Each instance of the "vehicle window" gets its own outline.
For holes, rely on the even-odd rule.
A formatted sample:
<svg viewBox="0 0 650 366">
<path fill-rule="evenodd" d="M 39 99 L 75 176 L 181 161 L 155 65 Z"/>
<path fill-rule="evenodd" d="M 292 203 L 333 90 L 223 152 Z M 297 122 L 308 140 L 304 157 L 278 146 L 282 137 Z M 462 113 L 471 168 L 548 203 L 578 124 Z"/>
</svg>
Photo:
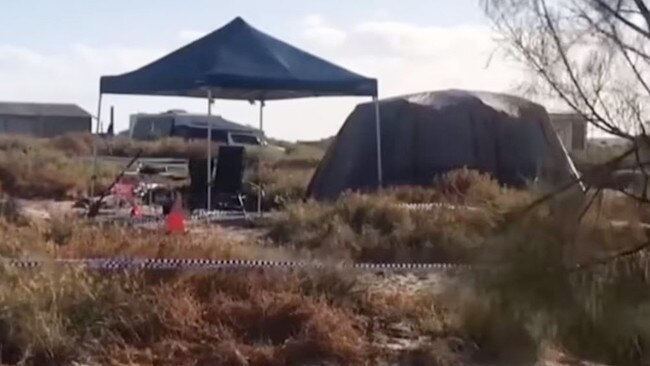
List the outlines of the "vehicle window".
<svg viewBox="0 0 650 366">
<path fill-rule="evenodd" d="M 132 137 L 142 140 L 163 138 L 170 136 L 172 128 L 172 120 L 168 118 L 150 117 L 142 117 L 135 123 Z"/>
<path fill-rule="evenodd" d="M 244 134 L 231 134 L 231 137 L 234 143 L 248 144 L 253 145 L 260 145 L 260 142 L 257 136 Z"/>
<path fill-rule="evenodd" d="M 212 141 L 224 143 L 228 143 L 228 139 L 227 132 L 223 131 L 214 131 L 213 129 L 212 134 Z"/>
<path fill-rule="evenodd" d="M 204 128 L 197 128 L 185 126 L 177 126 L 174 130 L 174 136 L 180 137 L 186 139 L 199 139 L 203 140 L 207 139 L 207 135 L 208 131 Z M 212 141 L 217 142 L 223 143 L 227 143 L 228 139 L 227 132 L 216 130 L 212 130 Z"/>
</svg>

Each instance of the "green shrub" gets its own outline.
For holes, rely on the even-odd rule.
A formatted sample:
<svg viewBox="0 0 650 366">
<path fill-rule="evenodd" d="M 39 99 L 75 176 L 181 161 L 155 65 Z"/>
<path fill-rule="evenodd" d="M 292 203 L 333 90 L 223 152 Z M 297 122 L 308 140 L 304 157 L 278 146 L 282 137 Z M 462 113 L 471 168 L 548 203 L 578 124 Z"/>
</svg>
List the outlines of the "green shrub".
<svg viewBox="0 0 650 366">
<path fill-rule="evenodd" d="M 77 147 L 69 145 L 71 149 L 67 151 L 51 147 L 49 142 L 45 140 L 15 136 L 2 136 L 0 140 L 0 187 L 5 194 L 22 198 L 47 198 L 54 199 L 75 198 L 84 194 L 88 189 L 93 173 L 92 162 L 81 159 L 76 154 Z M 117 174 L 117 168 L 113 165 L 105 163 L 99 163 L 97 171 L 97 182 L 98 188 L 104 187 L 109 184 Z M 66 137 L 58 141 L 68 141 Z M 51 142 L 55 145 L 59 143 Z"/>
<path fill-rule="evenodd" d="M 43 272 L 26 272 L 9 268 L 0 268 L 4 280 L 0 290 L 0 302 L 2 309 L 0 316 L 0 342 L 3 362 L 16 363 L 23 360 L 37 364 L 66 364 L 77 355 L 94 346 L 87 340 L 97 337 L 99 341 L 109 341 L 112 333 L 119 329 L 132 329 L 138 326 L 138 318 L 145 314 L 138 298 L 129 298 L 129 280 L 121 281 L 111 281 L 73 270 L 50 270 Z"/>
<path fill-rule="evenodd" d="M 484 238 L 497 223 L 499 218 L 486 211 L 473 211 L 440 209 L 426 210 L 412 210 L 399 206 L 399 202 L 387 197 L 381 196 L 350 194 L 333 204 L 320 204 L 312 202 L 289 205 L 279 218 L 272 223 L 270 237 L 280 245 L 289 245 L 298 249 L 307 249 L 330 257 L 348 259 L 356 261 L 389 262 L 398 261 L 402 262 L 467 261 L 473 256 L 472 252 L 481 248 Z"/>
<path fill-rule="evenodd" d="M 650 330 L 648 319 L 650 304 L 647 254 L 642 253 L 637 256 L 574 270 L 576 265 L 582 263 L 596 263 L 610 255 L 636 247 L 648 241 L 643 230 L 635 226 L 617 228 L 609 226 L 607 221 L 588 221 L 581 225 L 575 223 L 572 230 L 566 230 L 566 226 L 544 214 L 535 214 L 519 221 L 504 233 L 491 239 L 491 262 L 500 264 L 499 270 L 484 273 L 477 279 L 485 301 L 490 304 L 490 311 L 486 318 L 504 319 L 524 330 L 533 344 L 552 344 L 577 357 L 610 364 L 625 365 L 646 364 L 650 359 Z"/>
<path fill-rule="evenodd" d="M 100 139 L 96 139 L 93 135 L 84 133 L 71 133 L 55 137 L 46 142 L 47 146 L 63 152 L 68 156 L 91 156 L 93 152 L 93 142 L 97 140 L 98 146 L 102 142 Z"/>
<path fill-rule="evenodd" d="M 530 194 L 503 188 L 488 176 L 465 170 L 447 175 L 436 181 L 433 188 L 409 187 L 392 188 L 375 194 L 346 194 L 334 203 L 319 203 L 313 202 L 290 204 L 272 224 L 270 236 L 276 243 L 321 252 L 326 255 L 359 261 L 469 261 L 485 249 L 483 243 L 501 221 L 502 213 L 513 207 L 524 205 L 530 201 Z M 399 205 L 403 202 L 456 204 L 462 206 L 450 207 L 445 205 L 427 210 L 411 210 Z"/>
<path fill-rule="evenodd" d="M 139 151 L 143 157 L 192 158 L 205 158 L 207 146 L 204 140 L 187 141 L 177 138 L 171 138 L 152 141 L 138 141 L 123 137 L 104 139 L 97 138 L 89 134 L 73 133 L 46 139 L 18 136 L 5 136 L 0 138 L 0 184 L 5 193 L 24 198 L 75 198 L 89 191 L 94 170 L 90 157 L 96 149 L 98 156 L 134 157 Z M 264 207 L 283 207 L 286 203 L 302 200 L 309 180 L 323 153 L 322 150 L 313 147 L 287 143 L 287 150 L 284 152 L 270 148 L 248 148 L 246 155 L 246 180 L 256 184 L 261 182 L 265 189 Z M 109 185 L 122 167 L 100 161 L 97 167 L 97 179 L 95 183 L 95 192 L 100 192 Z M 218 144 L 213 144 L 214 157 L 217 157 Z M 250 190 L 251 196 L 256 196 L 255 190 Z"/>
<path fill-rule="evenodd" d="M 265 150 L 262 156 L 257 155 L 250 158 L 254 161 L 249 167 L 246 179 L 250 182 L 262 184 L 265 195 L 263 200 L 265 207 L 279 209 L 284 208 L 289 204 L 302 201 L 305 197 L 308 184 L 324 152 L 314 147 L 292 144 L 288 144 L 287 150 L 283 153 L 272 152 L 271 150 Z M 256 190 L 251 190 L 250 195 L 256 197 Z M 262 159 L 260 166 L 258 159 Z"/>
</svg>

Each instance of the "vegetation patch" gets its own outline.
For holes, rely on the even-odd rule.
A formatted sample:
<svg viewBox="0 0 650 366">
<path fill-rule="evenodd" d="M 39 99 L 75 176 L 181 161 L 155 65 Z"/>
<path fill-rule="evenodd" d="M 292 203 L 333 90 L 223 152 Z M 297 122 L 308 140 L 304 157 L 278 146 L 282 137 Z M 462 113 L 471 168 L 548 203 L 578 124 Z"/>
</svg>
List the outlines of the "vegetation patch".
<svg viewBox="0 0 650 366">
<path fill-rule="evenodd" d="M 4 280 L 0 286 L 0 342 L 3 363 L 44 365 L 69 364 L 73 361 L 95 364 L 128 363 L 135 364 L 199 362 L 217 364 L 252 365 L 300 365 L 312 362 L 330 361 L 337 364 L 358 365 L 399 356 L 386 350 L 376 339 L 393 323 L 408 321 L 417 330 L 423 319 L 437 318 L 441 324 L 446 316 L 435 303 L 435 298 L 416 293 L 395 303 L 393 295 L 367 295 L 367 285 L 348 274 L 328 272 L 275 270 L 218 272 L 149 271 L 144 273 L 97 272 L 76 268 L 45 265 L 35 269 L 0 268 Z M 75 226 L 63 246 L 51 237 L 52 227 L 22 226 L 4 223 L 0 232 L 3 238 L 14 237 L 14 242 L 2 241 L 1 248 L 6 255 L 19 257 L 62 258 L 125 255 L 133 257 L 139 256 L 236 258 L 271 257 L 276 250 L 262 248 L 208 236 L 180 240 L 163 234 L 138 235 L 133 231 Z M 29 239 L 30 246 L 18 246 Z"/>
<path fill-rule="evenodd" d="M 433 188 L 411 187 L 393 189 L 375 194 L 348 194 L 333 203 L 306 202 L 289 205 L 271 225 L 270 238 L 279 245 L 288 245 L 297 249 L 306 249 L 321 257 L 373 262 L 466 262 L 477 256 L 485 249 L 485 238 L 499 225 L 503 218 L 502 213 L 530 202 L 531 195 L 521 192 L 502 188 L 488 176 L 466 170 L 449 173 L 435 182 Z M 402 204 L 407 203 L 436 203 L 440 205 L 422 209 L 412 209 Z"/>
</svg>

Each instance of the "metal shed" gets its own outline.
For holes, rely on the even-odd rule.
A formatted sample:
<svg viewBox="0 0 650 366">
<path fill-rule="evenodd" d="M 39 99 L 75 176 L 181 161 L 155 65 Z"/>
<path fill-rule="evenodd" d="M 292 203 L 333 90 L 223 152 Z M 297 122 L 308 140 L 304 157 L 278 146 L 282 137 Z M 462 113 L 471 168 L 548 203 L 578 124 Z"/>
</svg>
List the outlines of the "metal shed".
<svg viewBox="0 0 650 366">
<path fill-rule="evenodd" d="M 5 134 L 17 134 L 28 135 L 38 137 L 52 137 L 73 132 L 91 132 L 91 115 L 77 105 L 73 104 L 34 103 L 12 102 L 0 102 L 0 133 Z"/>
<path fill-rule="evenodd" d="M 550 113 L 549 115 L 551 123 L 561 139 L 565 147 L 569 151 L 580 151 L 586 149 L 587 141 L 587 129 L 588 123 L 584 117 L 577 113 Z"/>
</svg>

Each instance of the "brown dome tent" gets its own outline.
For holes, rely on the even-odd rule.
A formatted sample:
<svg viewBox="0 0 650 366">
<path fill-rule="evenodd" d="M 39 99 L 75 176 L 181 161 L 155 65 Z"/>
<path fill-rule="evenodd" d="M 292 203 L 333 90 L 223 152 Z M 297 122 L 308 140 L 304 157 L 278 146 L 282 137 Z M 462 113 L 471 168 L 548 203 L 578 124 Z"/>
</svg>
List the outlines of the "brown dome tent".
<svg viewBox="0 0 650 366">
<path fill-rule="evenodd" d="M 380 101 L 381 131 L 381 156 L 384 186 L 430 184 L 436 175 L 464 167 L 489 173 L 505 185 L 521 186 L 540 178 L 553 184 L 560 184 L 574 178 L 577 173 L 560 140 L 551 125 L 545 108 L 522 98 L 502 94 L 455 90 L 446 90 L 396 97 Z M 335 199 L 345 190 L 369 191 L 377 188 L 377 144 L 375 136 L 375 106 L 369 103 L 358 105 L 347 119 L 313 176 L 308 188 L 308 196 L 318 199 Z"/>
</svg>

